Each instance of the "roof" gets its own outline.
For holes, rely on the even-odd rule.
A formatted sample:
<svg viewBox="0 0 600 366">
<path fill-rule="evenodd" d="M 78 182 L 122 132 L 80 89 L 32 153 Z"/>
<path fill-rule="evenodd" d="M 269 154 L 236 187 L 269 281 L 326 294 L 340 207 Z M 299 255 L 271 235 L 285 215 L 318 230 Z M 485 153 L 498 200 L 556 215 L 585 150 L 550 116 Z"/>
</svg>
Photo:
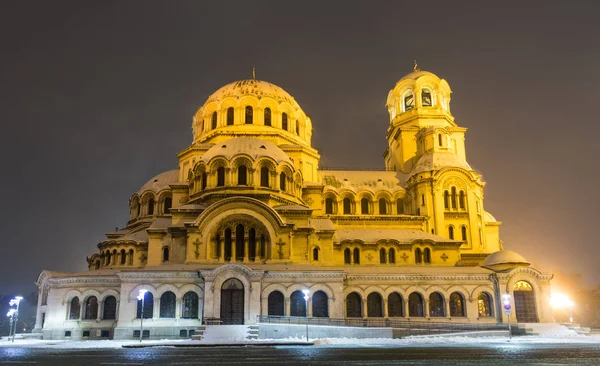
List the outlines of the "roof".
<svg viewBox="0 0 600 366">
<path fill-rule="evenodd" d="M 405 174 L 399 172 L 382 170 L 376 171 L 361 171 L 339 170 L 320 170 L 318 173 L 320 182 L 324 185 L 332 186 L 336 188 L 341 188 L 345 186 L 356 190 L 362 188 L 368 189 L 374 191 L 381 189 L 391 190 L 398 189 L 403 189 L 401 185 L 405 184 Z"/>
<path fill-rule="evenodd" d="M 439 79 L 440 78 L 436 75 L 430 72 L 422 70 L 417 70 L 403 76 L 397 83 L 397 84 L 405 80 L 410 79 L 417 79 L 421 77 L 427 76 L 432 77 Z"/>
<path fill-rule="evenodd" d="M 489 223 L 490 222 L 497 222 L 497 221 L 494 216 L 492 216 L 489 212 L 485 211 L 484 212 L 484 221 Z"/>
<path fill-rule="evenodd" d="M 416 240 L 430 240 L 436 242 L 453 243 L 451 242 L 461 243 L 458 241 L 448 239 L 432 234 L 423 231 L 407 229 L 371 229 L 363 228 L 341 229 L 337 228 L 334 237 L 334 242 L 339 243 L 346 240 L 361 240 L 366 243 L 374 243 L 380 240 L 396 240 L 402 243 L 410 243 Z"/>
<path fill-rule="evenodd" d="M 309 219 L 309 226 L 313 228 L 317 231 L 334 231 L 335 229 L 333 222 L 328 218 L 316 218 L 314 219 Z"/>
<path fill-rule="evenodd" d="M 169 188 L 169 184 L 175 183 L 179 181 L 179 169 L 172 170 L 166 171 L 157 175 L 149 180 L 142 186 L 138 192 L 138 194 L 142 194 L 145 191 L 150 190 L 154 192 L 158 192 L 163 189 Z"/>
<path fill-rule="evenodd" d="M 519 254 L 513 251 L 507 250 L 500 250 L 489 255 L 481 264 L 481 266 L 489 266 L 501 264 L 531 264 L 526 259 Z"/>
<path fill-rule="evenodd" d="M 440 170 L 446 167 L 458 167 L 469 171 L 473 170 L 469 164 L 454 153 L 446 152 L 437 152 L 433 153 L 427 153 L 422 155 L 419 159 L 417 163 L 413 168 L 409 175 L 410 176 L 428 171 L 436 170 Z"/>
<path fill-rule="evenodd" d="M 298 104 L 292 96 L 282 88 L 274 84 L 264 81 L 252 79 L 246 79 L 232 82 L 222 87 L 209 96 L 206 102 L 221 101 L 228 97 L 240 97 L 248 95 L 253 95 L 259 98 L 266 97 L 271 98 L 279 102 L 286 102 L 297 108 L 300 108 Z"/>
<path fill-rule="evenodd" d="M 261 157 L 268 157 L 272 158 L 279 163 L 284 161 L 292 164 L 290 157 L 282 150 L 274 144 L 270 142 L 254 138 L 244 137 L 237 137 L 217 144 L 211 148 L 202 156 L 201 160 L 208 162 L 215 157 L 222 156 L 229 159 L 238 154 L 245 154 L 249 155 L 254 159 Z"/>
</svg>

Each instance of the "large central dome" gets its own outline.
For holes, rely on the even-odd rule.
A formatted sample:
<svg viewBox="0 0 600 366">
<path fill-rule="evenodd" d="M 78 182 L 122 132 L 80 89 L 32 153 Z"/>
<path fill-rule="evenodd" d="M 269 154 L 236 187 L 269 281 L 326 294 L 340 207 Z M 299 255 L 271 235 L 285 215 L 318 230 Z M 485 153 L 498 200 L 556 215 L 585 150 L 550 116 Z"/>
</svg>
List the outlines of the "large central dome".
<svg viewBox="0 0 600 366">
<path fill-rule="evenodd" d="M 237 98 L 249 95 L 253 95 L 259 98 L 266 97 L 271 98 L 279 102 L 286 102 L 291 104 L 297 108 L 301 108 L 290 94 L 280 87 L 274 84 L 264 81 L 252 79 L 247 80 L 241 80 L 233 82 L 222 87 L 208 97 L 206 103 L 213 101 L 219 102 L 228 97 L 237 97 Z"/>
<path fill-rule="evenodd" d="M 298 145 L 311 147 L 312 123 L 292 96 L 280 87 L 274 84 L 264 81 L 250 79 L 232 82 L 216 90 L 198 110 L 194 116 L 193 126 L 194 143 L 218 143 L 223 140 L 235 137 L 257 137 L 273 141 L 277 145 Z"/>
</svg>

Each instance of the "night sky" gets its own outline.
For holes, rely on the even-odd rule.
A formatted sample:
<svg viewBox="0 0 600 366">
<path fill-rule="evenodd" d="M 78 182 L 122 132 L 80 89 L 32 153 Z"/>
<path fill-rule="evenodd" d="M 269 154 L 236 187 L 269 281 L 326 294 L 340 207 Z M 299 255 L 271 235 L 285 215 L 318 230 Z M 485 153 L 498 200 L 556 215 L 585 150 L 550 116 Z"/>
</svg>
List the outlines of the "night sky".
<svg viewBox="0 0 600 366">
<path fill-rule="evenodd" d="M 293 95 L 314 123 L 313 145 L 321 152 L 323 168 L 382 169 L 389 118 L 385 105 L 387 93 L 403 75 L 412 71 L 413 62 L 447 80 L 453 91 L 451 106 L 458 125 L 467 127 L 467 160 L 486 180 L 485 209 L 503 222 L 500 233 L 506 249 L 515 250 L 544 271 L 580 272 L 588 286 L 600 282 L 598 226 L 600 158 L 598 106 L 600 102 L 600 1 L 433 2 L 411 1 L 220 2 L 180 1 L 0 1 L 0 157 L 2 202 L 0 212 L 1 246 L 0 293 L 31 292 L 40 270 L 86 271 L 85 257 L 95 252 L 105 233 L 127 224 L 129 197 L 154 175 L 177 167 L 176 154 L 190 144 L 192 115 L 216 89 L 232 81 L 251 77 L 252 67 L 256 67 L 257 78 L 277 84 Z"/>
</svg>

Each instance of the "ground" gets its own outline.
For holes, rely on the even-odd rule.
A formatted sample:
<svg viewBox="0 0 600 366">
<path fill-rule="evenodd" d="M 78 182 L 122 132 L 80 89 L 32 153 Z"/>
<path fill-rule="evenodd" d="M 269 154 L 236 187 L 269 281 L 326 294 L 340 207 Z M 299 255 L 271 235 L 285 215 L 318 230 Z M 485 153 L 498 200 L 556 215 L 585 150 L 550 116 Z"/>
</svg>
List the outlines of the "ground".
<svg viewBox="0 0 600 366">
<path fill-rule="evenodd" d="M 180 348 L 172 344 L 189 345 L 190 341 L 143 341 L 145 345 L 154 344 L 159 347 L 124 349 L 123 345 L 140 344 L 134 341 L 89 341 L 75 342 L 18 340 L 13 344 L 4 340 L 0 344 L 0 364 L 79 365 L 199 365 L 207 364 L 272 365 L 284 364 L 355 365 L 474 365 L 497 366 L 520 364 L 531 365 L 600 365 L 600 335 L 587 336 L 559 337 L 541 337 L 527 336 L 510 339 L 503 337 L 470 338 L 464 337 L 385 339 L 330 339 L 314 340 L 314 346 L 281 346 L 259 347 L 254 341 L 244 345 L 232 345 L 224 347 Z"/>
</svg>

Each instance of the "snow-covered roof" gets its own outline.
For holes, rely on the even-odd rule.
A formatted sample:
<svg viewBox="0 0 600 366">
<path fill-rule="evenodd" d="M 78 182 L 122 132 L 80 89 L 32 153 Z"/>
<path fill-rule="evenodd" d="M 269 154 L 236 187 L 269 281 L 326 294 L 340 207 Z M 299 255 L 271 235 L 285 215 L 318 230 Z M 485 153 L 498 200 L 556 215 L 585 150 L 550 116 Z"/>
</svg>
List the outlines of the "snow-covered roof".
<svg viewBox="0 0 600 366">
<path fill-rule="evenodd" d="M 320 183 L 326 186 L 331 186 L 337 189 L 347 187 L 355 190 L 364 189 L 368 189 L 372 191 L 383 190 L 403 190 L 402 186 L 405 182 L 405 174 L 399 172 L 379 170 L 377 171 L 362 171 L 340 170 L 322 170 L 318 171 Z"/>
<path fill-rule="evenodd" d="M 156 193 L 163 189 L 169 188 L 169 184 L 178 182 L 179 176 L 179 170 L 175 169 L 176 170 L 170 170 L 159 174 L 149 180 L 142 186 L 138 192 L 138 194 L 142 194 L 145 191 L 150 190 Z"/>
<path fill-rule="evenodd" d="M 250 156 L 254 159 L 261 157 L 268 157 L 272 158 L 277 162 L 287 162 L 291 164 L 293 163 L 286 153 L 274 144 L 270 142 L 254 138 L 244 137 L 238 137 L 217 144 L 211 148 L 202 156 L 201 160 L 208 163 L 213 157 L 221 156 L 229 160 L 234 156 L 238 154 L 246 154 Z"/>
<path fill-rule="evenodd" d="M 458 167 L 469 171 L 473 170 L 469 164 L 454 153 L 446 152 L 436 152 L 432 153 L 427 153 L 422 155 L 419 159 L 417 163 L 413 168 L 409 175 L 410 176 L 424 172 L 435 170 L 440 170 L 447 167 Z"/>
</svg>

